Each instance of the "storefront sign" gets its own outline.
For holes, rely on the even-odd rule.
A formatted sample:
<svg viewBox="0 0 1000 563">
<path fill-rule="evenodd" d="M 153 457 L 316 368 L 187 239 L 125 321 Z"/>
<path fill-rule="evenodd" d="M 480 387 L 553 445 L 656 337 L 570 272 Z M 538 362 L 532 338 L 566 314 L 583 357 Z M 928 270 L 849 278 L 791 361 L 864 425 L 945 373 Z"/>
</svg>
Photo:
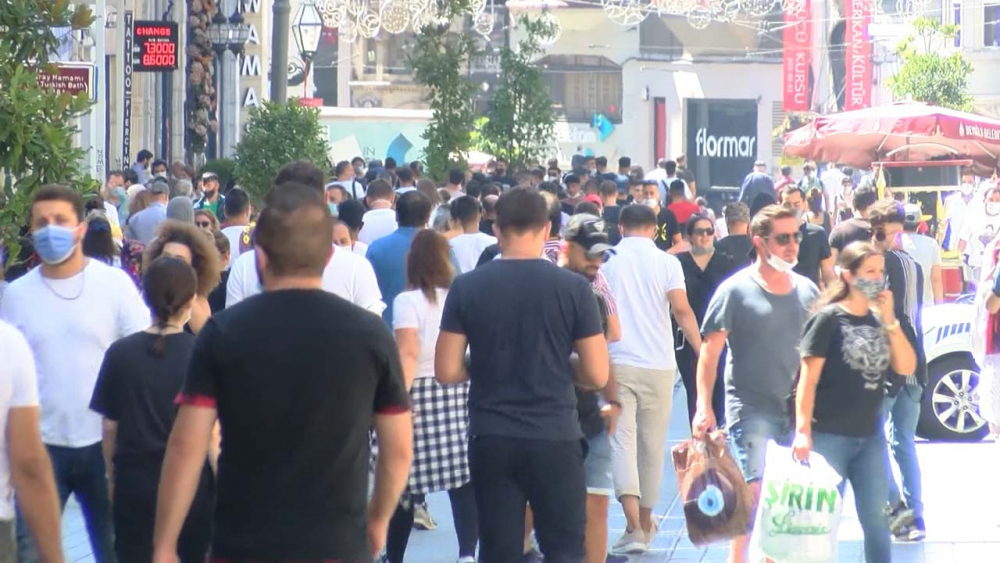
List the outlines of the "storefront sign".
<svg viewBox="0 0 1000 563">
<path fill-rule="evenodd" d="M 67 93 L 73 96 L 83 93 L 88 93 L 92 100 L 96 96 L 94 69 L 93 64 L 83 63 L 56 63 L 56 72 L 52 73 L 40 71 L 37 78 L 38 85 L 44 89 L 61 93 Z"/>
<path fill-rule="evenodd" d="M 179 43 L 178 26 L 176 22 L 152 21 L 135 21 L 133 28 L 133 34 L 135 46 L 135 53 L 133 61 L 133 67 L 136 72 L 167 72 L 175 70 L 178 66 L 178 47 Z"/>
<path fill-rule="evenodd" d="M 123 35 L 124 39 L 124 58 L 122 67 L 124 75 L 122 98 L 123 103 L 122 124 L 123 131 L 122 140 L 122 159 L 123 167 L 129 166 L 131 162 L 131 120 L 132 98 L 133 64 L 134 59 L 133 54 L 134 40 L 133 31 L 133 11 L 129 10 L 124 13 Z"/>
<path fill-rule="evenodd" d="M 792 0 L 784 12 L 783 47 L 783 109 L 787 112 L 808 111 L 810 107 L 809 90 L 809 71 L 811 52 L 812 23 L 810 16 L 810 0 Z"/>
<path fill-rule="evenodd" d="M 871 0 L 848 0 L 846 24 L 846 54 L 845 61 L 846 71 L 845 94 L 845 105 L 844 109 L 849 111 L 871 106 L 872 66 L 872 50 L 868 30 L 871 19 Z"/>
<path fill-rule="evenodd" d="M 745 175 L 750 172 L 757 157 L 757 100 L 721 100 L 687 99 L 686 138 L 686 153 L 689 167 L 698 181 L 699 187 L 739 187 Z"/>
</svg>

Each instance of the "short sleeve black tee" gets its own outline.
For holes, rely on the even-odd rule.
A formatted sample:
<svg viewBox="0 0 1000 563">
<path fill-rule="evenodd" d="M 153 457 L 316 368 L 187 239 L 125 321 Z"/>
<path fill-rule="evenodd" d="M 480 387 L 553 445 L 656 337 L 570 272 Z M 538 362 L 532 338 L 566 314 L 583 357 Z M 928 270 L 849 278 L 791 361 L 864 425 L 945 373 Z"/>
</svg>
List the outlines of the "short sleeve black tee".
<svg viewBox="0 0 1000 563">
<path fill-rule="evenodd" d="M 858 218 L 853 218 L 845 221 L 835 227 L 832 232 L 829 239 L 830 247 L 836 250 L 841 253 L 845 247 L 854 242 L 866 242 L 871 240 L 871 225 L 867 220 Z"/>
<path fill-rule="evenodd" d="M 582 432 L 588 439 L 606 430 L 605 422 L 600 412 L 599 392 L 575 386 L 578 418 Z M 608 309 L 606 301 L 602 295 L 594 290 L 594 296 L 597 302 L 601 318 L 602 329 L 606 334 L 607 330 Z"/>
<path fill-rule="evenodd" d="M 448 294 L 442 314 L 441 330 L 467 336 L 471 358 L 469 403 L 470 435 L 491 435 L 521 438 L 563 440 L 581 438 L 574 391 L 574 374 L 569 360 L 575 341 L 602 333 L 601 320 L 591 286 L 583 276 L 561 268 L 544 259 L 530 260 L 496 260 L 456 278 Z"/>
<path fill-rule="evenodd" d="M 825 360 L 816 392 L 813 427 L 815 431 L 854 437 L 868 437 L 877 431 L 884 397 L 885 381 L 890 365 L 890 354 L 888 340 L 880 323 L 871 312 L 863 316 L 854 316 L 835 304 L 826 307 L 815 314 L 806 322 L 801 343 L 801 353 L 804 358 L 821 357 Z"/>
<path fill-rule="evenodd" d="M 751 263 L 751 253 L 753 250 L 752 238 L 748 235 L 729 235 L 719 240 L 716 244 L 716 249 L 729 255 L 733 260 L 733 264 L 734 270 L 742 269 Z"/>
<path fill-rule="evenodd" d="M 662 250 L 667 250 L 672 247 L 675 234 L 680 234 L 679 224 L 673 212 L 668 209 L 662 207 L 657 215 L 657 227 L 654 241 L 657 247 Z"/>
<path fill-rule="evenodd" d="M 144 332 L 139 332 L 116 341 L 108 348 L 101 366 L 90 405 L 91 409 L 105 417 L 118 423 L 115 457 L 116 464 L 162 458 L 176 415 L 177 407 L 174 401 L 183 384 L 195 339 L 194 335 L 183 332 L 164 336 L 163 355 L 154 355 L 153 346 L 159 336 Z"/>
<path fill-rule="evenodd" d="M 256 295 L 211 317 L 197 338 L 180 403 L 217 407 L 223 438 L 211 553 L 219 559 L 360 561 L 367 558 L 366 519 L 370 447 L 368 435 L 376 414 L 391 414 L 406 411 L 409 399 L 402 377 L 398 351 L 383 319 L 323 290 L 281 290 Z"/>
<path fill-rule="evenodd" d="M 608 235 L 610 244 L 615 245 L 622 239 L 618 223 L 622 208 L 616 204 L 612 206 L 605 206 L 603 210 L 603 218 L 605 222 L 605 229 Z"/>
<path fill-rule="evenodd" d="M 798 261 L 794 271 L 806 277 L 819 287 L 821 262 L 831 257 L 832 253 L 825 230 L 821 226 L 806 222 L 800 226 L 800 231 L 804 236 L 799 248 Z"/>
</svg>

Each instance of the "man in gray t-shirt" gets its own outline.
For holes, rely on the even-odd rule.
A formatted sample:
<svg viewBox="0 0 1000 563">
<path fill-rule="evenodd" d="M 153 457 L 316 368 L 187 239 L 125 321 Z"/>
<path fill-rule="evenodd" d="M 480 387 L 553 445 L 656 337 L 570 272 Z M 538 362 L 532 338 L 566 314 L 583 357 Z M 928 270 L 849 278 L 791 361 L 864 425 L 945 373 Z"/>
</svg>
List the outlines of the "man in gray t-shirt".
<svg viewBox="0 0 1000 563">
<path fill-rule="evenodd" d="M 729 352 L 725 372 L 726 423 L 731 449 L 755 497 L 759 498 L 767 442 L 771 440 L 790 446 L 793 425 L 790 409 L 790 398 L 800 363 L 799 346 L 802 328 L 819 293 L 816 285 L 806 278 L 793 272 L 802 238 L 796 213 L 790 208 L 771 204 L 759 211 L 751 220 L 750 231 L 757 261 L 735 274 L 719 287 L 709 304 L 702 328 L 703 339 L 697 373 L 697 410 L 693 425 L 693 436 L 700 437 L 717 424 L 711 401 L 719 362 L 724 349 L 728 344 Z M 745 561 L 749 536 L 733 539 L 730 561 Z"/>
</svg>

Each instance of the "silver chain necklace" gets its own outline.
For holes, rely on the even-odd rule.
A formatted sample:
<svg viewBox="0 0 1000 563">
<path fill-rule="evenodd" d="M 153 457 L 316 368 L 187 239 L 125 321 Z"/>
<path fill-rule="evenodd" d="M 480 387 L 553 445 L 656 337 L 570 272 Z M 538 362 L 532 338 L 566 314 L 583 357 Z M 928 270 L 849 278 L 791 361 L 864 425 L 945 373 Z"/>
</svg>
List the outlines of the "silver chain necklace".
<svg viewBox="0 0 1000 563">
<path fill-rule="evenodd" d="M 67 301 L 73 301 L 79 299 L 82 295 L 85 288 L 87 263 L 85 262 L 84 267 L 81 271 L 81 283 L 80 288 L 76 295 L 71 297 L 65 296 L 61 294 L 49 283 L 44 275 L 39 270 L 39 274 L 43 282 L 43 283 L 50 292 L 60 299 Z"/>
</svg>

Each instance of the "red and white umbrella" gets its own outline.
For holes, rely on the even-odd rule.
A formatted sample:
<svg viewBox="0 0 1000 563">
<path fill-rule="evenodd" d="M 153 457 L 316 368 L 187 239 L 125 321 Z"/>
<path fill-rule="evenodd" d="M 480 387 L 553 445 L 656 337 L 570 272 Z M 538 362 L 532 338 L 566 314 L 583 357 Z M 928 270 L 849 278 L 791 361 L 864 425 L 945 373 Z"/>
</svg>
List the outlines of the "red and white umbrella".
<svg viewBox="0 0 1000 563">
<path fill-rule="evenodd" d="M 943 159 L 972 159 L 975 173 L 982 176 L 991 176 L 1000 164 L 1000 121 L 972 114 L 916 102 L 901 102 L 892 104 L 817 117 L 813 122 L 786 135 L 784 148 L 785 154 L 825 162 L 831 162 L 863 169 L 878 161 L 921 161 Z"/>
</svg>

